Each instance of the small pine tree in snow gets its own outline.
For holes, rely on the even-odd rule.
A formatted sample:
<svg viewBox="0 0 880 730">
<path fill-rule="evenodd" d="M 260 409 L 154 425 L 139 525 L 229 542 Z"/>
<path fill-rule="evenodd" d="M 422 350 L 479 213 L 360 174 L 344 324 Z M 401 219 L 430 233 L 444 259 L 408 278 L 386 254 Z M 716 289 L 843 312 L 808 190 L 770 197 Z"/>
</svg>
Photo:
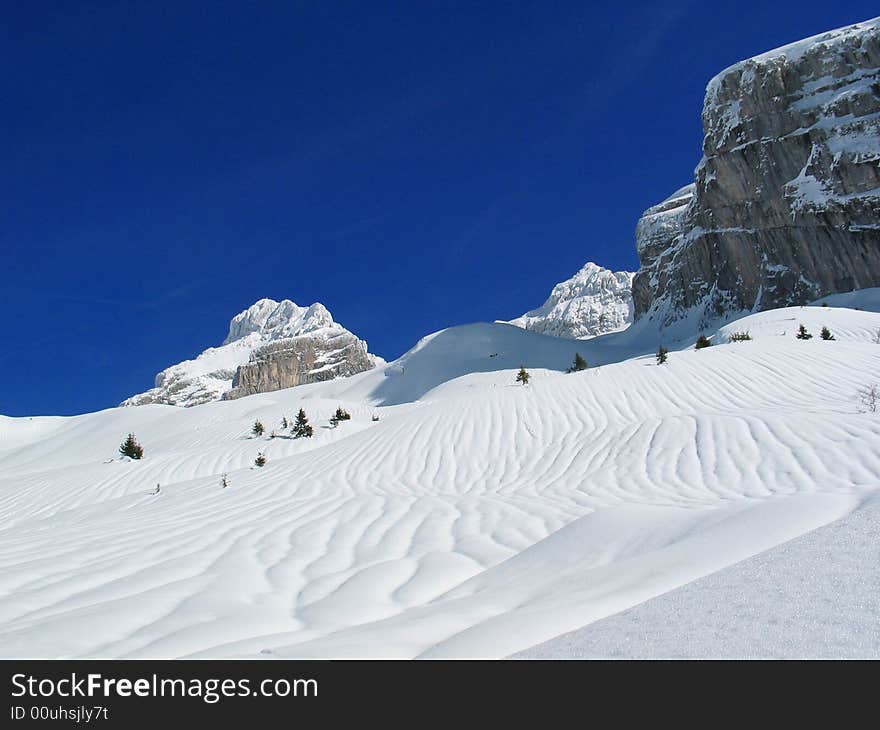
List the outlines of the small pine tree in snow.
<svg viewBox="0 0 880 730">
<path fill-rule="evenodd" d="M 806 340 L 811 339 L 812 335 L 807 331 L 806 327 L 802 324 L 800 324 L 796 336 L 797 339 Z"/>
<path fill-rule="evenodd" d="M 664 364 L 667 360 L 668 352 L 667 348 L 660 346 L 658 352 L 656 356 L 657 364 L 660 365 Z"/>
<path fill-rule="evenodd" d="M 225 488 L 229 486 L 228 479 L 228 474 L 224 473 L 221 478 L 221 488 Z"/>
<path fill-rule="evenodd" d="M 126 439 L 119 448 L 120 454 L 129 458 L 138 460 L 142 458 L 144 453 L 144 449 L 137 441 L 133 433 L 129 433 Z"/>
<path fill-rule="evenodd" d="M 352 419 L 349 413 L 340 407 L 338 407 L 334 415 L 330 420 L 331 424 L 335 427 L 339 422 Z"/>
<path fill-rule="evenodd" d="M 521 383 L 524 385 L 528 384 L 530 377 L 529 373 L 525 369 L 522 365 L 516 378 L 516 382 Z"/>
<path fill-rule="evenodd" d="M 256 420 L 252 428 L 252 434 L 257 437 L 261 436 L 264 432 L 264 427 L 262 423 L 258 420 Z"/>
<path fill-rule="evenodd" d="M 284 430 L 288 429 L 289 425 L 289 423 L 285 416 L 282 417 L 281 426 L 283 430 Z"/>
<path fill-rule="evenodd" d="M 301 408 L 298 413 L 292 429 L 292 432 L 295 438 L 308 437 L 312 437 L 313 433 L 313 428 L 309 423 L 305 411 Z"/>
<path fill-rule="evenodd" d="M 748 330 L 741 332 L 735 332 L 730 335 L 728 339 L 729 342 L 733 342 L 748 341 L 752 339 Z"/>
<path fill-rule="evenodd" d="M 582 371 L 588 368 L 588 364 L 586 360 L 580 355 L 581 354 L 576 352 L 573 365 L 568 369 L 568 373 Z"/>
<path fill-rule="evenodd" d="M 836 339 L 827 327 L 823 326 L 820 332 L 821 339 L 827 341 L 832 340 Z"/>
<path fill-rule="evenodd" d="M 262 467 L 268 462 L 265 456 L 261 451 L 257 456 L 255 460 L 255 466 Z"/>
<path fill-rule="evenodd" d="M 697 340 L 695 344 L 695 349 L 702 349 L 711 346 L 711 341 L 705 335 L 700 335 Z"/>
</svg>

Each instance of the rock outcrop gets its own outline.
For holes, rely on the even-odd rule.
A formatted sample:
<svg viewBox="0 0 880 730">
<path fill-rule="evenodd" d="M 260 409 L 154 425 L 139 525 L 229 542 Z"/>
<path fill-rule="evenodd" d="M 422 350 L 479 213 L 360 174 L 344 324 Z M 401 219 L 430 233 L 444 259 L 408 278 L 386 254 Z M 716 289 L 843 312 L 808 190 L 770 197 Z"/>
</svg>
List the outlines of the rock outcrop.
<svg viewBox="0 0 880 730">
<path fill-rule="evenodd" d="M 128 406 L 156 403 L 189 406 L 351 375 L 373 368 L 384 360 L 368 353 L 366 343 L 334 321 L 329 311 L 320 302 L 303 308 L 288 300 L 262 299 L 233 318 L 230 323 L 228 335 L 221 346 L 207 349 L 197 357 L 167 368 L 157 375 L 154 388 L 124 401 L 121 405 Z"/>
<path fill-rule="evenodd" d="M 222 396 L 227 400 L 257 393 L 273 391 L 298 385 L 353 375 L 373 368 L 376 364 L 376 359 L 368 353 L 366 343 L 345 330 L 322 337 L 304 336 L 282 340 L 263 346 L 252 352 L 248 362 L 238 368 L 234 376 L 231 389 Z"/>
<path fill-rule="evenodd" d="M 739 63 L 718 74 L 708 85 L 703 109 L 704 155 L 695 173 L 695 182 L 643 214 L 636 231 L 640 268 L 633 283 L 635 317 L 656 318 L 661 326 L 696 313 L 704 322 L 741 310 L 756 311 L 811 301 L 830 293 L 880 286 L 880 18 L 810 38 Z"/>
<path fill-rule="evenodd" d="M 633 319 L 632 286 L 633 273 L 627 272 L 614 272 L 593 263 L 588 263 L 571 278 L 556 285 L 548 298 L 540 308 L 528 312 L 509 323 L 537 333 L 573 339 L 581 339 L 621 330 L 630 325 Z"/>
</svg>

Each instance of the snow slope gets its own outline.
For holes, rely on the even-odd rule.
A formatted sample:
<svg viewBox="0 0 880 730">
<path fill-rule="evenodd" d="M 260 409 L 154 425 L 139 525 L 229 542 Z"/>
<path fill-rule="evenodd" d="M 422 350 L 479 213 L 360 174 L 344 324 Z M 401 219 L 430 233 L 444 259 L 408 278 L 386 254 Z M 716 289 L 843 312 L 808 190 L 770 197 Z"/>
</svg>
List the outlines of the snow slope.
<svg viewBox="0 0 880 730">
<path fill-rule="evenodd" d="M 874 288 L 841 293 L 833 294 L 818 300 L 812 304 L 819 306 L 824 304 L 831 307 L 841 307 L 857 309 L 875 312 L 880 312 L 880 288 Z"/>
<path fill-rule="evenodd" d="M 880 499 L 875 495 L 854 513 L 780 546 L 635 607 L 520 653 L 519 658 L 801 658 L 875 658 L 880 656 L 880 548 Z"/>
<path fill-rule="evenodd" d="M 649 334 L 628 331 L 580 342 L 542 336 L 507 325 L 470 325 L 430 335 L 397 362 L 356 376 L 187 409 L 158 405 L 113 409 L 71 418 L 0 419 L 0 656 L 95 657 L 270 656 L 295 657 L 507 656 L 669 592 L 855 512 L 880 488 L 880 413 L 863 413 L 857 394 L 868 383 L 880 381 L 880 347 L 873 342 L 880 314 L 833 307 L 801 307 L 754 314 L 711 335 L 717 346 L 695 352 L 685 340 L 662 367 L 634 351 L 654 352 Z M 267 436 L 302 405 L 316 427 L 313 440 Z M 117 446 L 131 430 L 145 446 L 143 461 L 115 459 Z M 574 349 L 608 365 L 573 374 L 562 373 Z M 796 341 L 794 330 L 801 321 L 815 334 L 826 324 L 838 339 Z M 326 421 L 339 404 L 351 412 L 353 419 L 332 430 Z M 533 374 L 529 386 L 514 385 L 515 368 L 522 362 Z M 723 345 L 727 332 L 747 329 L 753 341 Z M 268 427 L 259 440 L 248 433 L 256 417 Z M 737 628 L 760 642 L 753 628 L 743 621 Z M 258 451 L 269 459 L 262 469 L 252 466 Z"/>
</svg>

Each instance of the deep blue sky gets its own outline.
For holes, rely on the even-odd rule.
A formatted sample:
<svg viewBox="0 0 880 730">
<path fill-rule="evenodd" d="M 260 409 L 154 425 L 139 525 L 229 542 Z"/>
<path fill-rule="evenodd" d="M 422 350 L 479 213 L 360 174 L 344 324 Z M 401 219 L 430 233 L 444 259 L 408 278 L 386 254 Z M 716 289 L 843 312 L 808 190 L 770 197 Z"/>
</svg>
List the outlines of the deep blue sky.
<svg viewBox="0 0 880 730">
<path fill-rule="evenodd" d="M 0 252 L 0 298 L 4 330 L 0 361 L 0 414 L 70 414 L 100 409 L 151 386 L 155 372 L 223 340 L 230 317 L 263 296 L 324 303 L 337 319 L 389 360 L 407 349 L 422 335 L 451 324 L 513 317 L 541 303 L 554 283 L 571 275 L 588 259 L 613 268 L 635 269 L 633 230 L 640 212 L 690 180 L 701 153 L 700 109 L 706 81 L 725 66 L 775 46 L 877 14 L 875 3 L 738 2 L 481 2 L 72 2 L 6 3 L 0 28 Z"/>
</svg>

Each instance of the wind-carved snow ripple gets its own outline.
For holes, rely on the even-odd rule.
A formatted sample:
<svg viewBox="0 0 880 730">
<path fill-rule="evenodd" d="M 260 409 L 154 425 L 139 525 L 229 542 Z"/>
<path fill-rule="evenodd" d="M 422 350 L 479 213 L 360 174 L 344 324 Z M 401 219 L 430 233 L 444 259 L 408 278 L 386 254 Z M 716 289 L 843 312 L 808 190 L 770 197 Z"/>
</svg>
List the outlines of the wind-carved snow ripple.
<svg viewBox="0 0 880 730">
<path fill-rule="evenodd" d="M 359 627 L 370 633 L 396 617 L 441 603 L 458 588 L 592 512 L 621 505 L 699 509 L 814 492 L 844 492 L 880 484 L 880 421 L 856 412 L 852 393 L 880 371 L 880 351 L 845 343 L 820 350 L 809 343 L 811 358 L 785 344 L 755 342 L 672 355 L 662 368 L 646 357 L 569 375 L 538 371 L 528 387 L 514 386 L 509 372 L 483 387 L 451 388 L 412 407 L 384 412 L 381 421 L 349 432 L 319 433 L 313 445 L 279 440 L 266 468 L 249 468 L 257 445 L 240 437 L 254 417 L 244 400 L 222 405 L 237 421 L 233 426 L 210 411 L 211 424 L 201 423 L 197 448 L 185 443 L 138 465 L 89 463 L 67 469 L 65 478 L 36 471 L 30 456 L 20 475 L 2 477 L 0 499 L 0 644 L 3 656 L 112 656 L 253 655 L 266 647 L 295 647 Z M 200 411 L 193 408 L 180 418 L 187 430 Z M 231 487 L 220 489 L 217 475 L 231 472 Z M 163 493 L 153 498 L 145 490 L 161 479 Z M 280 402 L 273 418 L 290 412 L 291 403 Z M 460 617 L 448 633 L 462 629 Z"/>
</svg>

